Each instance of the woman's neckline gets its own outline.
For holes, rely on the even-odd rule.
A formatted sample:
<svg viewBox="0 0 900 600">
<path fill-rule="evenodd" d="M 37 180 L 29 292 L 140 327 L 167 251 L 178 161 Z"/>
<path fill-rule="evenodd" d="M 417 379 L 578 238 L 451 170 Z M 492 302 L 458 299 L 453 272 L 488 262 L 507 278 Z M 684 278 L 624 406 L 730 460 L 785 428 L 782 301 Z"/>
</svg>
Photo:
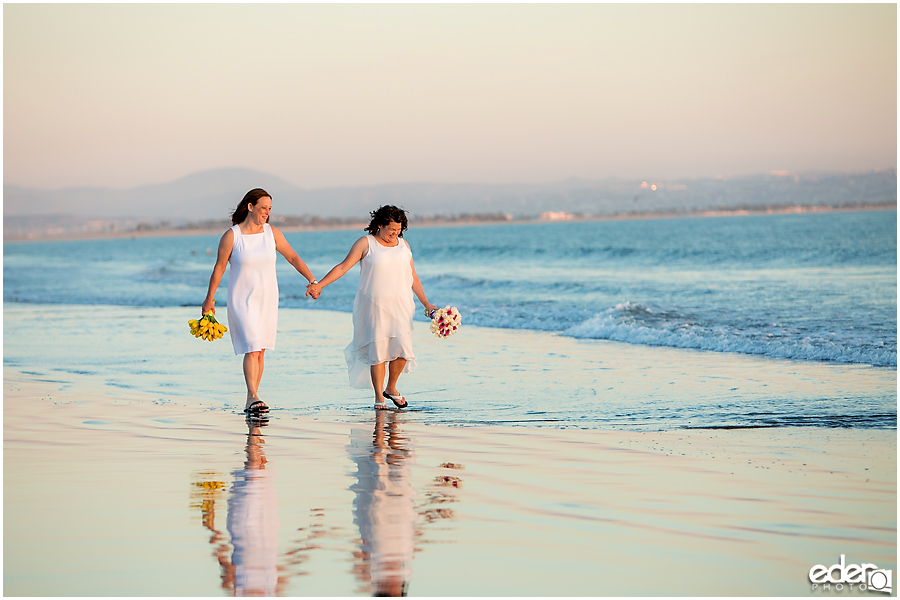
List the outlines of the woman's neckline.
<svg viewBox="0 0 900 600">
<path fill-rule="evenodd" d="M 373 235 L 372 236 L 376 242 L 383 247 L 391 248 L 396 247 L 400 245 L 400 239 L 399 237 L 396 242 L 397 243 L 392 246 L 387 245 L 381 242 L 377 236 Z"/>
<path fill-rule="evenodd" d="M 245 233 L 241 228 L 239 223 L 237 226 L 241 234 L 245 236 L 250 235 L 259 235 L 265 233 L 265 223 L 263 226 L 262 230 L 258 232 L 252 233 Z"/>
</svg>

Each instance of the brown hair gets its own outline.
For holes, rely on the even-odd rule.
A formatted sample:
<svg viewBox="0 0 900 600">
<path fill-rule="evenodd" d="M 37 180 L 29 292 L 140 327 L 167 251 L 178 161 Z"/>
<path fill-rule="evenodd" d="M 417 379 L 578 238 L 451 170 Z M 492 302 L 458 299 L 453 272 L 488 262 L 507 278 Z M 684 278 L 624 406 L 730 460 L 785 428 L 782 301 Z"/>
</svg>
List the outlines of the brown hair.
<svg viewBox="0 0 900 600">
<path fill-rule="evenodd" d="M 364 229 L 372 235 L 376 235 L 379 228 L 386 226 L 391 222 L 399 223 L 401 226 L 401 231 L 398 237 L 403 237 L 403 233 L 408 227 L 408 222 L 405 210 L 392 205 L 385 205 L 370 213 L 371 219 L 370 224 Z"/>
<path fill-rule="evenodd" d="M 231 215 L 232 223 L 233 225 L 237 225 L 241 223 L 246 219 L 248 212 L 248 205 L 252 204 L 255 206 L 261 198 L 266 197 L 271 198 L 270 194 L 261 188 L 254 188 L 245 194 L 245 195 Z"/>
</svg>

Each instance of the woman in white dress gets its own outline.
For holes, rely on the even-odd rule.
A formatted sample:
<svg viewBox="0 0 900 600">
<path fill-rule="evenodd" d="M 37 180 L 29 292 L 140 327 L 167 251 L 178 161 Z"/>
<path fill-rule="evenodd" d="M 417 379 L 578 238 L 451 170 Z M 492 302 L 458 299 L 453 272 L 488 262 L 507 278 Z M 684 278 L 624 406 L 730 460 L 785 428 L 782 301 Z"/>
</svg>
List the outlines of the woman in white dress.
<svg viewBox="0 0 900 600">
<path fill-rule="evenodd" d="M 243 354 L 243 372 L 247 389 L 245 412 L 251 413 L 269 410 L 257 394 L 263 371 L 265 350 L 275 348 L 279 289 L 276 278 L 276 252 L 282 254 L 295 269 L 310 282 L 316 282 L 310 270 L 286 240 L 282 232 L 268 223 L 273 200 L 265 190 L 257 188 L 247 193 L 232 214 L 233 225 L 221 238 L 218 247 L 217 260 L 210 279 L 207 296 L 202 305 L 202 314 L 215 313 L 214 298 L 227 264 L 231 263 L 227 296 L 228 326 L 235 354 Z"/>
<path fill-rule="evenodd" d="M 402 237 L 408 226 L 406 211 L 388 204 L 371 213 L 371 221 L 366 229 L 370 235 L 362 237 L 354 243 L 345 259 L 337 265 L 319 282 L 314 281 L 307 287 L 307 294 L 317 299 L 323 288 L 340 278 L 358 262 L 361 266 L 360 280 L 353 311 L 354 338 L 345 350 L 351 387 L 372 388 L 375 394 L 375 409 L 387 409 L 386 400 L 390 400 L 400 409 L 409 405 L 396 386 L 401 373 L 411 371 L 415 366 L 411 336 L 413 315 L 415 310 L 413 293 L 427 310 L 434 310 L 438 307 L 429 302 L 414 268 L 412 253 L 408 244 Z"/>
</svg>

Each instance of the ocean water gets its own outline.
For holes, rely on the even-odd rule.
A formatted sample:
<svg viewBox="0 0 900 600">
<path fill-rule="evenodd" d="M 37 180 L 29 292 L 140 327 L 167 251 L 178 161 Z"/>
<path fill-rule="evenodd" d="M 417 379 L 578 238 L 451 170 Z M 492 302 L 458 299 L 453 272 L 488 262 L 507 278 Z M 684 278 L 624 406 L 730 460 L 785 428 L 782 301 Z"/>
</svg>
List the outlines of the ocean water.
<svg viewBox="0 0 900 600">
<path fill-rule="evenodd" d="M 558 223 L 410 229 L 405 235 L 414 251 L 416 269 L 432 302 L 459 307 L 468 325 L 551 331 L 567 336 L 795 359 L 897 367 L 897 227 L 895 211 Z M 4 243 L 4 301 L 52 304 L 155 306 L 198 306 L 204 298 L 219 236 L 199 236 Z M 279 260 L 280 306 L 351 312 L 359 268 L 328 288 L 317 303 L 305 298 L 305 282 L 285 261 Z M 361 231 L 287 232 L 287 239 L 320 278 L 343 257 Z M 225 305 L 227 276 L 217 295 L 219 307 Z"/>
<path fill-rule="evenodd" d="M 432 303 L 459 307 L 465 325 L 521 330 L 536 330 L 581 340 L 611 340 L 638 346 L 656 346 L 726 355 L 744 355 L 809 364 L 875 368 L 896 374 L 897 326 L 897 211 L 872 211 L 730 217 L 517 224 L 414 228 L 405 233 L 414 253 L 417 271 Z M 43 305 L 110 305 L 146 307 L 198 307 L 205 295 L 219 235 L 4 243 L 4 302 Z M 318 302 L 304 297 L 305 280 L 279 258 L 280 307 L 351 312 L 359 267 L 325 290 Z M 341 260 L 361 230 L 287 232 L 287 239 L 319 278 Z M 872 398 L 864 389 L 858 393 L 880 416 L 868 426 L 896 426 L 896 392 Z M 217 294 L 220 309 L 225 305 L 227 276 Z M 845 413 L 852 415 L 853 398 L 846 398 Z M 804 407 L 801 401 L 795 416 L 802 420 Z M 747 411 L 761 410 L 759 402 Z"/>
</svg>

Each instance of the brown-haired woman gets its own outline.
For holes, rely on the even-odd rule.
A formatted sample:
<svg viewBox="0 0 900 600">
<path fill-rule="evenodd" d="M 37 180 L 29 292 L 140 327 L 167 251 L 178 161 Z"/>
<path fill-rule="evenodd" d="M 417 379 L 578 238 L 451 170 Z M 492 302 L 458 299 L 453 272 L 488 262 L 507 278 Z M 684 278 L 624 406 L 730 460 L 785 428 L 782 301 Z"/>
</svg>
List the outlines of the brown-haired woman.
<svg viewBox="0 0 900 600">
<path fill-rule="evenodd" d="M 289 244 L 280 230 L 268 223 L 272 205 L 272 198 L 264 189 L 256 188 L 247 193 L 232 214 L 232 226 L 221 238 L 218 247 L 217 260 L 210 279 L 208 292 L 201 309 L 203 315 L 215 311 L 214 298 L 227 264 L 231 264 L 227 296 L 228 326 L 235 354 L 243 354 L 243 372 L 247 389 L 247 397 L 244 412 L 253 413 L 269 410 L 257 394 L 263 371 L 265 349 L 274 349 L 277 327 L 277 315 L 279 291 L 276 276 L 276 252 L 282 254 L 295 269 L 310 282 L 316 282 L 311 271 Z"/>
<path fill-rule="evenodd" d="M 413 293 L 428 311 L 438 308 L 429 302 L 414 268 L 412 254 L 408 243 L 401 238 L 408 225 L 405 211 L 389 204 L 371 213 L 371 222 L 366 228 L 369 234 L 356 241 L 343 261 L 337 265 L 319 282 L 312 282 L 307 289 L 307 294 L 317 298 L 323 288 L 340 278 L 358 262 L 361 266 L 360 280 L 353 311 L 354 338 L 345 350 L 351 386 L 359 388 L 373 388 L 375 393 L 375 409 L 387 409 L 386 400 L 391 400 L 399 409 L 408 406 L 407 400 L 397 391 L 397 382 L 401 373 L 411 371 L 415 366 L 411 336 L 413 315 L 415 310 Z M 386 366 L 387 363 L 387 382 L 385 386 Z"/>
</svg>

